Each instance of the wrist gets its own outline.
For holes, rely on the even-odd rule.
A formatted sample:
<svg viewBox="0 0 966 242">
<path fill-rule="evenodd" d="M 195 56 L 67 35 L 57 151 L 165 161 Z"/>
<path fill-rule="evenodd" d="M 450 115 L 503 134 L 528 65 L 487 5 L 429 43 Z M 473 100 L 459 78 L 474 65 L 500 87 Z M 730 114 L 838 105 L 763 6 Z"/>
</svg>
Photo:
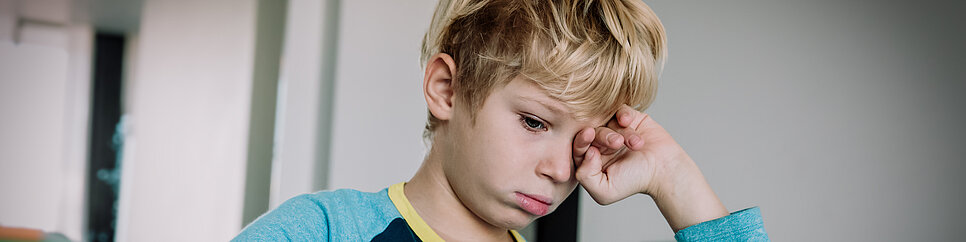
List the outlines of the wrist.
<svg viewBox="0 0 966 242">
<path fill-rule="evenodd" d="M 669 199 L 675 191 L 686 190 L 691 186 L 695 186 L 695 180 L 699 180 L 704 181 L 704 178 L 696 164 L 687 153 L 682 150 L 676 154 L 668 158 L 664 158 L 662 162 L 658 162 L 659 165 L 652 176 L 652 180 L 642 193 L 649 195 L 655 199 Z"/>
<path fill-rule="evenodd" d="M 692 225 L 726 216 L 729 213 L 713 191 L 698 167 L 690 158 L 685 154 L 683 159 L 676 161 L 669 176 L 650 195 L 674 232 L 678 231 Z"/>
</svg>

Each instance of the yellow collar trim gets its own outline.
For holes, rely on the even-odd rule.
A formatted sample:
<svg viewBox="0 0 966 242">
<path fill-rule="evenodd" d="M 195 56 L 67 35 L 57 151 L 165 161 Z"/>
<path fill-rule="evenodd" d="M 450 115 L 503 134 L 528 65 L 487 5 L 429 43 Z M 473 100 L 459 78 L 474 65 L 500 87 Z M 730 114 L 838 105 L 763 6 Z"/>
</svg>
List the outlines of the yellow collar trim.
<svg viewBox="0 0 966 242">
<path fill-rule="evenodd" d="M 392 202 L 409 226 L 422 241 L 443 241 L 443 239 L 436 234 L 420 216 L 419 216 L 406 197 L 404 193 L 404 188 L 405 182 L 401 182 L 390 186 L 388 193 Z"/>
<path fill-rule="evenodd" d="M 422 241 L 444 241 L 435 231 L 430 228 L 426 222 L 421 218 L 408 200 L 404 193 L 404 188 L 405 182 L 401 182 L 390 186 L 388 190 L 388 194 L 392 202 L 409 226 Z M 509 230 L 515 241 L 526 241 L 516 230 Z"/>
<path fill-rule="evenodd" d="M 514 241 L 517 241 L 526 242 L 526 239 L 515 230 L 510 230 L 510 232 L 512 235 L 514 239 Z"/>
</svg>

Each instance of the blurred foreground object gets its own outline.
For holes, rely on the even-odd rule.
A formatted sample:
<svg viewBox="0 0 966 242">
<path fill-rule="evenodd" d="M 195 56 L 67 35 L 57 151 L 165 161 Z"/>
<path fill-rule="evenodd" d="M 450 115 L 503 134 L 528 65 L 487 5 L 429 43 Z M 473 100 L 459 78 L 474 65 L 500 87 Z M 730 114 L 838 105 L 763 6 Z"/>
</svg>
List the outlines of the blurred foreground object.
<svg viewBox="0 0 966 242">
<path fill-rule="evenodd" d="M 45 233 L 40 230 L 27 228 L 7 227 L 0 225 L 0 241 L 45 241 L 54 242 L 65 241 L 69 241 L 66 237 L 61 234 L 57 233 Z"/>
</svg>

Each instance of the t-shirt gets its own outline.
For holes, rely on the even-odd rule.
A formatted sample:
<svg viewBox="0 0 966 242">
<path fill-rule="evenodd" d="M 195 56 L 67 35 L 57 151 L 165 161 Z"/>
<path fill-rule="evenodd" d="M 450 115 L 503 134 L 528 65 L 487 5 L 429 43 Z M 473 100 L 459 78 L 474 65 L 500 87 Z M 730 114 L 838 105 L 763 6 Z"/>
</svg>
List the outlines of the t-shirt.
<svg viewBox="0 0 966 242">
<path fill-rule="evenodd" d="M 441 237 L 434 232 L 416 212 L 404 194 L 404 183 L 398 183 L 375 193 L 371 193 L 348 189 L 343 189 L 299 195 L 286 201 L 277 208 L 263 215 L 247 226 L 233 241 L 419 241 L 442 241 Z M 746 241 L 758 238 L 768 240 L 761 222 L 760 211 L 757 207 L 739 211 L 728 216 L 689 227 L 678 232 L 675 239 L 689 241 L 731 239 Z M 518 241 L 526 241 L 516 230 L 510 230 L 508 235 Z"/>
</svg>

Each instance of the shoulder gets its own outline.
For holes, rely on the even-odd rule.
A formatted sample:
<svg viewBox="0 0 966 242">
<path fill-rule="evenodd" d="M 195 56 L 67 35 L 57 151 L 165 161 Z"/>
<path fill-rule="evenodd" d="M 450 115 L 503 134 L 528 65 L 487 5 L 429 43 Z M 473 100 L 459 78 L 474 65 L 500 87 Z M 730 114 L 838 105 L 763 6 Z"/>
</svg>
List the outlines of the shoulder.
<svg viewBox="0 0 966 242">
<path fill-rule="evenodd" d="M 364 240 L 371 237 L 380 232 L 395 218 L 400 217 L 388 196 L 386 189 L 372 193 L 348 189 L 341 189 L 332 191 L 324 191 L 296 196 L 286 201 L 278 207 L 260 217 L 245 228 L 235 239 L 240 240 L 284 240 L 288 239 L 301 240 L 326 240 L 334 236 L 341 239 Z"/>
<path fill-rule="evenodd" d="M 349 189 L 340 189 L 333 191 L 326 191 L 310 194 L 302 195 L 298 197 L 303 202 L 319 208 L 320 212 L 323 212 L 333 219 L 346 219 L 341 221 L 357 221 L 361 223 L 366 223 L 377 220 L 383 220 L 387 221 L 401 216 L 395 208 L 388 195 L 387 188 L 373 193 L 360 191 Z"/>
</svg>

